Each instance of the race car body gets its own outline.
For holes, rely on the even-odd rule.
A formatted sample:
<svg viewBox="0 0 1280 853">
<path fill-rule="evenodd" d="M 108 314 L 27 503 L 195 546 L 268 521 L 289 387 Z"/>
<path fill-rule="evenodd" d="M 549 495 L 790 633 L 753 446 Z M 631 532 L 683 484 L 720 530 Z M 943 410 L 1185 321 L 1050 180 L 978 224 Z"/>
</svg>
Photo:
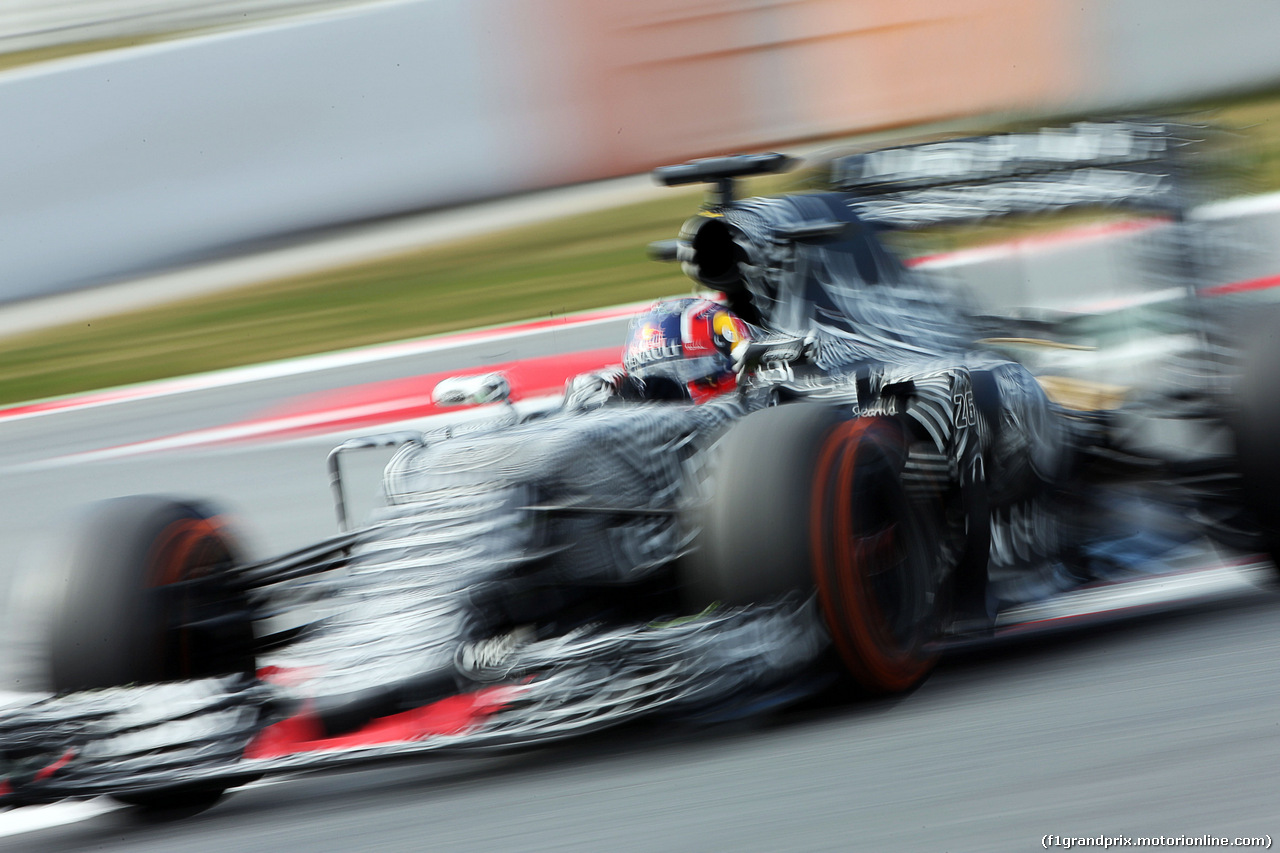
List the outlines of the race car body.
<svg viewBox="0 0 1280 853">
<path fill-rule="evenodd" d="M 707 720 L 742 715 L 842 685 L 862 694 L 900 693 L 921 684 L 946 648 L 999 639 L 1073 618 L 1180 600 L 1230 564 L 1251 562 L 1271 545 L 1266 505 L 1240 488 L 1242 467 L 1264 478 L 1276 467 L 1264 446 L 1242 457 L 1194 437 L 1178 456 L 1135 439 L 1141 425 L 1171 421 L 1206 433 L 1224 430 L 1239 407 L 1222 360 L 1201 359 L 1201 383 L 1123 406 L 1072 408 L 1051 400 L 1033 354 L 1078 333 L 1078 319 L 1050 324 L 974 317 L 956 297 L 908 269 L 881 241 L 882 229 L 1077 206 L 1124 205 L 1176 212 L 1184 199 L 1169 163 L 1186 140 L 1183 127 L 1120 122 L 938 143 L 835 159 L 824 191 L 763 199 L 734 199 L 734 180 L 788 165 L 779 155 L 721 158 L 658 170 L 664 183 L 713 182 L 716 195 L 659 254 L 678 261 L 744 325 L 727 327 L 738 378 L 702 398 L 674 395 L 643 368 L 573 381 L 560 408 L 521 417 L 507 405 L 500 377 L 440 391 L 451 403 L 490 403 L 492 416 L 449 430 L 376 436 L 343 444 L 329 459 L 345 528 L 340 455 L 369 445 L 399 446 L 384 474 L 385 505 L 367 524 L 288 556 L 248 563 L 215 513 L 193 502 L 127 498 L 97 508 L 76 534 L 52 617 L 51 667 L 58 694 L 0 716 L 0 802 L 15 805 L 106 794 L 148 807 L 207 804 L 244 779 L 462 748 L 526 746 L 658 713 Z M 1167 312 L 1197 348 L 1213 350 L 1216 335 L 1191 286 Z M 1231 421 L 1248 436 L 1262 413 Z M 682 354 L 655 340 L 654 359 Z"/>
</svg>

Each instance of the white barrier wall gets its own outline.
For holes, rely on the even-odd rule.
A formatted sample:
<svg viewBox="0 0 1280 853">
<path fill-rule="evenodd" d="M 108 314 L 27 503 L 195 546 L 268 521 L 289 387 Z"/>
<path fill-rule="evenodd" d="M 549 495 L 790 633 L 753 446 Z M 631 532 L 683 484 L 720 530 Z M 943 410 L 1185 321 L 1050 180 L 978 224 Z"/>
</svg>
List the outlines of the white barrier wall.
<svg viewBox="0 0 1280 853">
<path fill-rule="evenodd" d="M 1159 95 L 1161 67 L 1182 67 L 1185 44 L 1197 44 L 1206 13 L 1197 4 L 1131 0 L 1082 7 L 1064 0 L 628 0 L 395 0 L 359 5 L 243 30 L 94 55 L 0 74 L 0 301 L 82 286 L 236 249 L 238 245 L 329 225 L 646 169 L 663 162 L 874 128 L 992 111 L 1051 111 Z M 1216 42 L 1192 75 L 1200 87 L 1256 82 L 1280 74 L 1280 54 L 1262 50 L 1251 35 L 1249 60 Z M 1214 5 L 1214 38 L 1231 44 L 1226 31 L 1278 31 L 1280 5 L 1262 0 L 1222 0 Z M 1136 28 L 1152 13 L 1169 22 L 1158 39 L 1097 34 L 1114 25 Z M 1170 86 L 1191 85 L 1186 74 L 1170 76 Z"/>
<path fill-rule="evenodd" d="M 476 48 L 483 40 L 471 3 L 416 2 L 225 35 L 182 41 L 42 66 L 6 75 L 0 85 L 0 287 L 8 298 L 105 279 L 261 237 L 532 186 L 527 164 L 514 162 L 503 142 L 512 129 L 499 105 L 504 90 L 481 72 L 487 60 Z"/>
</svg>

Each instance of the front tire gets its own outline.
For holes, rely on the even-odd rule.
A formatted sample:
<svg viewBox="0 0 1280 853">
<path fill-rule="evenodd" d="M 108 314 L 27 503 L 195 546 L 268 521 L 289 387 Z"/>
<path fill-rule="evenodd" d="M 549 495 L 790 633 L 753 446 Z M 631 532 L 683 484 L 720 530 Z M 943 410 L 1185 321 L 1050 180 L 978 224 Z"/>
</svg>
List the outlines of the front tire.
<svg viewBox="0 0 1280 853">
<path fill-rule="evenodd" d="M 63 588 L 50 616 L 49 662 L 51 686 L 57 693 L 255 672 L 254 637 L 247 596 L 230 583 L 228 570 L 239 558 L 237 545 L 220 519 L 198 504 L 150 496 L 135 496 L 95 504 L 70 537 L 60 573 Z M 176 809 L 192 811 L 212 805 L 225 791 L 225 787 L 189 786 L 118 796 L 121 801 L 154 812 Z"/>
<path fill-rule="evenodd" d="M 909 503 L 900 478 L 907 451 L 901 429 L 887 418 L 864 418 L 840 424 L 824 437 L 813 479 L 809 537 L 812 549 L 812 569 L 824 617 L 840 658 L 856 682 L 870 693 L 889 694 L 910 690 L 926 678 L 936 662 L 936 655 L 927 648 L 938 632 L 939 592 L 931 547 L 941 535 L 918 508 Z"/>
<path fill-rule="evenodd" d="M 897 421 L 884 417 L 848 419 L 831 407 L 799 402 L 754 412 L 732 426 L 715 449 L 716 461 L 704 486 L 705 497 L 691 513 L 691 524 L 698 529 L 694 552 L 680 566 L 685 608 L 695 611 L 713 603 L 744 605 L 775 599 L 789 593 L 814 594 L 844 668 L 864 693 L 887 694 L 908 691 L 928 676 L 936 659 L 928 644 L 938 634 L 941 604 L 941 534 L 932 509 L 914 506 L 903 489 L 900 475 L 907 455 L 905 434 Z"/>
</svg>

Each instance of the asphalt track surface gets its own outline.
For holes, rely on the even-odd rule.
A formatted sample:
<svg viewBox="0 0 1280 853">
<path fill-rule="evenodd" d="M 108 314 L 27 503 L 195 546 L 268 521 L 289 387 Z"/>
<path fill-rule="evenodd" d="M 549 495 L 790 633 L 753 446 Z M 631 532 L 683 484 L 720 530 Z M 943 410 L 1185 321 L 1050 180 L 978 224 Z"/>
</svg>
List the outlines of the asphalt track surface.
<svg viewBox="0 0 1280 853">
<path fill-rule="evenodd" d="M 205 814 L 163 825 L 142 824 L 118 810 L 75 823 L 0 840 L 0 848 L 27 851 L 355 851 L 854 850 L 1038 850 L 1043 835 L 1276 835 L 1274 777 L 1280 734 L 1276 711 L 1278 623 L 1274 599 L 1245 605 L 1178 616 L 946 665 L 916 693 L 898 702 L 786 715 L 748 728 L 690 730 L 656 726 L 631 729 L 585 742 L 508 757 L 460 758 L 294 780 L 243 790 Z"/>
<path fill-rule="evenodd" d="M 461 756 L 253 784 L 202 815 L 151 825 L 101 803 L 0 814 L 0 851 L 101 851 L 714 850 L 1027 850 L 1040 848 L 1042 836 L 1155 835 L 1280 836 L 1273 782 L 1280 750 L 1280 599 L 1261 590 L 1243 599 L 998 651 L 950 658 L 921 689 L 899 701 L 791 711 L 747 723 L 703 729 L 655 722 L 556 747 L 506 755 Z M 76 455 L 258 418 L 291 399 L 372 382 L 617 344 L 621 324 L 605 321 L 579 330 L 562 329 L 263 380 L 0 422 L 0 545 L 14 567 L 34 562 L 41 531 L 56 536 L 78 504 L 132 491 L 206 495 L 237 510 L 248 530 L 251 549 L 260 556 L 313 540 L 334 530 L 323 461 L 333 435 L 188 447 L 180 451 L 100 456 Z M 17 620 L 10 620 L 4 689 L 38 689 Z M 21 832 L 44 818 L 53 826 Z"/>
</svg>

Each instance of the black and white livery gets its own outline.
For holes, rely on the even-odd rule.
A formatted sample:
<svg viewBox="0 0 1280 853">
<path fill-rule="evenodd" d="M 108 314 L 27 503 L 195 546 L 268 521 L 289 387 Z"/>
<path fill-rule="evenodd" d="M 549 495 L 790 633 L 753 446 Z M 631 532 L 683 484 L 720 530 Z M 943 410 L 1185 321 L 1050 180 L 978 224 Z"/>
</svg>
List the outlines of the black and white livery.
<svg viewBox="0 0 1280 853">
<path fill-rule="evenodd" d="M 1269 488 L 1280 464 L 1267 436 L 1275 414 L 1274 345 L 1223 349 L 1219 325 L 1196 297 L 1191 263 L 1185 297 L 1164 308 L 1194 344 L 1199 384 L 1107 405 L 1063 406 L 1023 353 L 1067 338 L 1073 321 L 1051 324 L 977 317 L 951 293 L 909 269 L 881 242 L 884 230 L 1081 206 L 1130 206 L 1177 218 L 1186 198 L 1178 158 L 1195 134 L 1174 124 L 1117 122 L 932 143 L 833 159 L 823 191 L 737 200 L 735 181 L 791 165 L 780 154 L 717 158 L 658 170 L 662 183 L 710 182 L 712 198 L 657 255 L 675 261 L 717 301 L 690 300 L 632 335 L 653 351 L 629 359 L 631 370 L 574 379 L 560 408 L 520 418 L 506 405 L 507 383 L 494 375 L 437 389 L 442 403 L 494 403 L 495 416 L 447 433 L 397 433 L 349 442 L 330 455 L 342 533 L 301 551 L 258 562 L 245 560 L 218 514 L 200 504 L 139 496 L 102 505 L 75 534 L 51 621 L 51 676 L 58 694 L 0 716 L 0 804 L 18 805 L 108 794 L 146 808 L 207 806 L 232 786 L 264 775 L 467 748 L 524 746 L 660 713 L 705 721 L 733 717 L 836 688 L 859 694 L 899 693 L 919 686 L 947 648 L 994 641 L 1114 609 L 1105 596 L 1121 585 L 1161 605 L 1178 578 L 1203 578 L 1272 550 L 1279 511 Z M 384 477 L 386 504 L 366 525 L 349 530 L 338 459 L 348 450 L 397 445 Z M 714 381 L 685 373 L 663 386 L 653 365 L 678 365 L 677 326 L 702 323 Z M 1134 436 L 1174 420 L 1189 438 L 1181 454 L 1158 450 Z M 1228 430 L 1242 439 L 1217 451 L 1207 438 Z"/>
</svg>

